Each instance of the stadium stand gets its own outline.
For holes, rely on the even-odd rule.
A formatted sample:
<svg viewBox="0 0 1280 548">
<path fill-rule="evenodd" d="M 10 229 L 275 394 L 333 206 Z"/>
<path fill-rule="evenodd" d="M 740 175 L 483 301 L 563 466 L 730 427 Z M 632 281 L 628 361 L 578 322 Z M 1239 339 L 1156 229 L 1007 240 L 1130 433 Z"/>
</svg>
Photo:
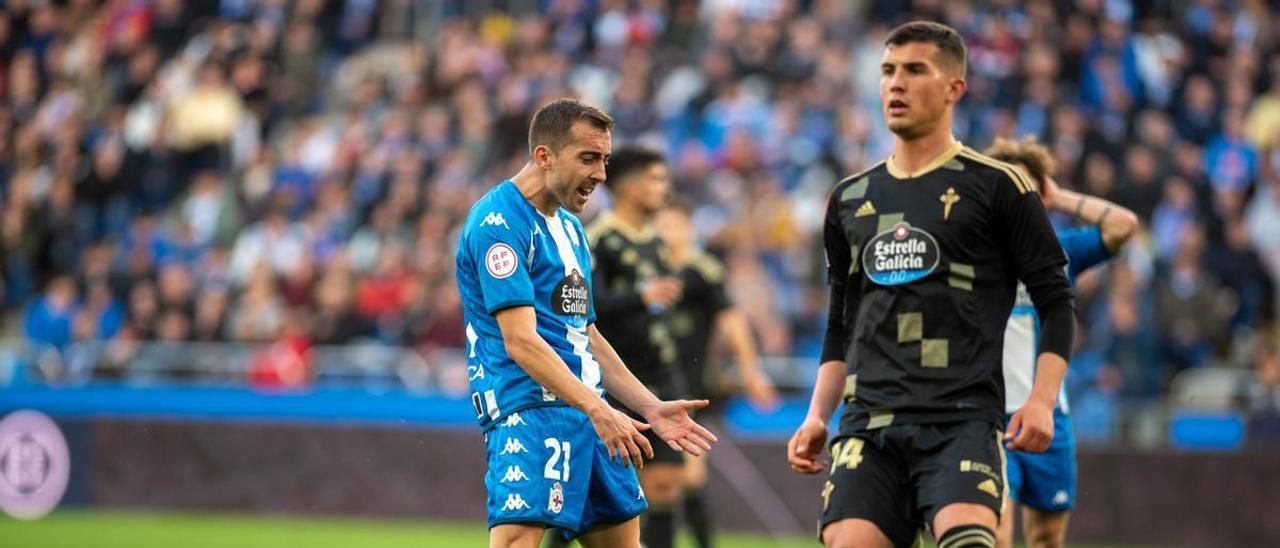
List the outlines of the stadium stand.
<svg viewBox="0 0 1280 548">
<path fill-rule="evenodd" d="M 615 143 L 644 142 L 670 154 L 678 192 L 695 202 L 698 233 L 725 259 L 735 300 L 749 316 L 778 379 L 808 379 L 826 311 L 818 224 L 827 191 L 843 176 L 886 156 L 892 139 L 876 120 L 878 54 L 887 28 L 910 18 L 941 19 L 970 37 L 969 91 L 956 116 L 960 139 L 980 149 L 997 136 L 1037 135 L 1056 155 L 1063 185 L 1107 197 L 1138 212 L 1149 229 L 1112 267 L 1079 280 L 1081 340 L 1070 383 L 1081 443 L 1122 443 L 1153 407 L 1205 405 L 1265 418 L 1277 415 L 1276 296 L 1280 273 L 1280 50 L 1278 14 L 1258 2 L 1175 2 L 727 0 L 429 2 L 75 0 L 64 2 L 11 1 L 0 15 L 0 249 L 7 334 L 44 356 L 7 369 L 43 382 L 131 379 L 307 385 L 338 376 L 450 392 L 466 384 L 458 351 L 464 340 L 451 268 L 456 229 L 472 200 L 523 162 L 528 115 L 542 102 L 564 94 L 581 96 L 616 116 Z M 372 366 L 366 358 L 324 359 L 324 348 L 347 344 L 415 355 L 413 368 Z M 1234 399 L 1200 377 L 1247 379 Z M 214 349 L 222 369 L 193 358 L 190 344 Z"/>
</svg>

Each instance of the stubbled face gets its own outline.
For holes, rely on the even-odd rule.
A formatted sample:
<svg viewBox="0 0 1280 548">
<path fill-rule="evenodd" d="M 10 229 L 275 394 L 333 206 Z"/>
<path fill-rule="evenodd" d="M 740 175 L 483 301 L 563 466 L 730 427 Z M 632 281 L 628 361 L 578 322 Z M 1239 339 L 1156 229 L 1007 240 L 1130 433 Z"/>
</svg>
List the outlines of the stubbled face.
<svg viewBox="0 0 1280 548">
<path fill-rule="evenodd" d="M 641 170 L 628 175 L 631 180 L 627 182 L 627 188 L 626 199 L 631 200 L 645 215 L 654 215 L 668 202 L 670 192 L 671 182 L 668 168 L 664 163 L 656 162 Z"/>
<path fill-rule="evenodd" d="M 571 138 L 557 153 L 544 146 L 539 146 L 534 155 L 539 157 L 539 163 L 547 172 L 547 181 L 554 196 L 561 206 L 573 213 L 581 213 L 585 208 L 587 201 L 597 186 L 605 181 L 605 164 L 610 156 L 611 136 L 608 130 L 600 129 L 586 121 L 577 121 L 570 129 Z"/>
<path fill-rule="evenodd" d="M 888 128 L 901 138 L 910 139 L 929 134 L 935 128 L 946 113 L 948 106 L 958 102 L 965 89 L 964 81 L 953 68 L 939 61 L 939 49 L 934 43 L 913 42 L 900 45 L 890 45 L 885 48 L 881 66 L 880 93 L 883 112 Z"/>
</svg>

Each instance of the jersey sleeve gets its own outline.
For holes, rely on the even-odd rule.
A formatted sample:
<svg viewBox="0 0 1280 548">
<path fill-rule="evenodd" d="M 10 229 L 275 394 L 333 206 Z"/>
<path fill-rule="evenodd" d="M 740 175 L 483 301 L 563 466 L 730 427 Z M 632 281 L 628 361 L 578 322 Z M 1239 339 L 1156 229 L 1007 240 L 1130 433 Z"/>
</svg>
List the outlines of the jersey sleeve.
<svg viewBox="0 0 1280 548">
<path fill-rule="evenodd" d="M 1095 226 L 1087 226 L 1063 230 L 1058 233 L 1058 239 L 1068 259 L 1068 277 L 1073 280 L 1081 273 L 1111 258 L 1111 253 L 1105 245 L 1099 228 Z"/>
<path fill-rule="evenodd" d="M 477 222 L 472 228 L 471 236 L 468 240 L 469 251 L 475 259 L 476 277 L 479 281 L 486 311 L 493 314 L 503 309 L 518 306 L 532 306 L 534 302 L 534 290 L 527 264 L 531 235 L 527 227 L 506 222 Z"/>
<path fill-rule="evenodd" d="M 827 266 L 827 280 L 831 288 L 828 322 L 821 354 L 821 362 L 838 361 L 846 361 L 846 347 L 844 322 L 845 298 L 852 259 L 852 253 L 848 240 L 838 216 L 838 193 L 832 193 L 824 223 L 823 237 Z"/>
<path fill-rule="evenodd" d="M 998 175 L 1002 180 L 995 185 L 995 210 L 997 229 L 1003 241 L 1004 252 L 1016 277 L 1025 284 L 1041 320 L 1039 353 L 1054 353 L 1067 360 L 1073 343 L 1075 326 L 1073 294 L 1064 267 L 1067 259 L 1051 225 L 1039 196 L 1024 176 L 1015 171 Z"/>
<path fill-rule="evenodd" d="M 1020 180 L 1015 180 L 1020 174 L 1012 173 L 995 175 L 1003 180 L 994 185 L 997 231 L 1003 239 L 1002 243 L 1014 273 L 1020 279 L 1024 279 L 1028 274 L 1048 267 L 1065 265 L 1067 260 L 1038 194 Z"/>
</svg>

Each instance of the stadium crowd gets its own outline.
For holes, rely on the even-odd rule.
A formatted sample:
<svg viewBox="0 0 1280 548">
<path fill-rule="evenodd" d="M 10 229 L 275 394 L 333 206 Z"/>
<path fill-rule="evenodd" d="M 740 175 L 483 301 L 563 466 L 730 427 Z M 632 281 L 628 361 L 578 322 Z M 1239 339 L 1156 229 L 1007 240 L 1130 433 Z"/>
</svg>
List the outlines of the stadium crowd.
<svg viewBox="0 0 1280 548">
<path fill-rule="evenodd" d="M 0 15 L 0 266 L 11 333 L 62 349 L 79 340 L 285 343 L 291 349 L 369 340 L 431 351 L 464 346 L 461 313 L 452 273 L 455 232 L 476 197 L 524 164 L 528 117 L 541 103 L 562 95 L 580 96 L 615 116 L 614 144 L 644 142 L 669 154 L 678 192 L 698 204 L 695 220 L 701 238 L 727 261 L 732 295 L 750 317 L 766 356 L 816 356 L 826 309 L 819 227 L 828 191 L 839 179 L 887 156 L 893 139 L 878 119 L 879 54 L 887 29 L 912 17 L 944 21 L 969 38 L 968 93 L 956 112 L 958 138 L 979 149 L 999 136 L 1035 135 L 1053 149 L 1063 186 L 1111 199 L 1138 212 L 1147 230 L 1114 265 L 1079 280 L 1077 305 L 1082 327 L 1069 381 L 1081 440 L 1112 438 L 1117 409 L 1129 401 L 1161 401 L 1178 371 L 1212 365 L 1257 369 L 1255 381 L 1240 396 L 1257 417 L 1280 417 L 1276 287 L 1280 286 L 1280 34 L 1280 15 L 1261 1 L 942 0 L 542 0 L 495 2 L 387 0 L 104 0 L 10 0 Z M 597 195 L 588 217 L 608 202 Z"/>
</svg>

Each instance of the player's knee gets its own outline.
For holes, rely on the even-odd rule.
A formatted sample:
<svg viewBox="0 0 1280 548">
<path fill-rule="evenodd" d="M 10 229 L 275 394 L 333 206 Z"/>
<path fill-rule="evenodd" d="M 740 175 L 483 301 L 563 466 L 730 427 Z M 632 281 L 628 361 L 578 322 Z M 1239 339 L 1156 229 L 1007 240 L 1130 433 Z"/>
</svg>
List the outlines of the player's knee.
<svg viewBox="0 0 1280 548">
<path fill-rule="evenodd" d="M 1026 536 L 1027 543 L 1030 548 L 1062 548 L 1065 544 L 1065 527 L 1057 527 L 1053 524 L 1029 524 L 1027 529 Z"/>
<path fill-rule="evenodd" d="M 996 544 L 995 532 L 986 526 L 973 524 L 953 527 L 947 530 L 938 541 L 938 548 L 994 548 Z"/>
<path fill-rule="evenodd" d="M 861 548 L 892 547 L 893 543 L 876 525 L 869 521 L 860 519 L 845 519 L 828 524 L 821 532 L 821 539 L 825 548 Z"/>
</svg>

